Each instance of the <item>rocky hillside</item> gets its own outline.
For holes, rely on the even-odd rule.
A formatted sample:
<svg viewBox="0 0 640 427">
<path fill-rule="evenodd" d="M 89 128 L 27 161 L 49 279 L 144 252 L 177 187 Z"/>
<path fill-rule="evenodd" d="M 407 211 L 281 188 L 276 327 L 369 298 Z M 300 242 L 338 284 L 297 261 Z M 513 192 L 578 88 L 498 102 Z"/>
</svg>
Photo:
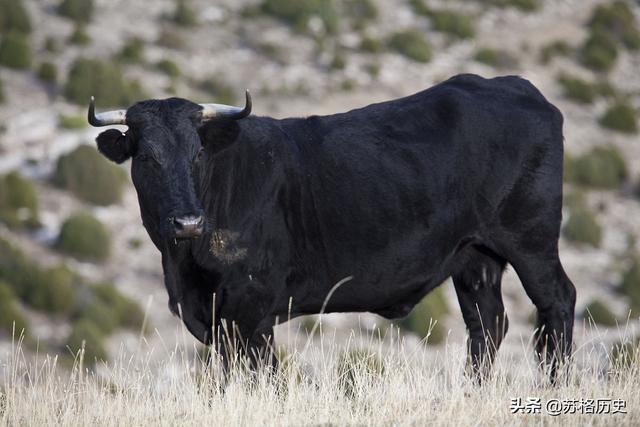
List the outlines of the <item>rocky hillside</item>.
<svg viewBox="0 0 640 427">
<path fill-rule="evenodd" d="M 201 102 L 241 103 L 245 87 L 253 92 L 255 114 L 283 117 L 337 112 L 416 92 L 458 73 L 475 73 L 487 76 L 518 74 L 530 80 L 564 113 L 566 145 L 566 199 L 561 257 L 578 290 L 578 318 L 590 311 L 599 328 L 616 340 L 618 323 L 636 325 L 640 306 L 640 264 L 636 244 L 640 231 L 640 142 L 637 137 L 640 102 L 640 7 L 639 1 L 556 0 L 252 0 L 229 2 L 218 0 L 153 0 L 142 2 L 115 0 L 0 0 L 0 306 L 0 335 L 10 344 L 12 319 L 27 330 L 27 343 L 38 340 L 53 352 L 70 353 L 85 339 L 98 359 L 116 350 L 121 341 L 135 347 L 140 330 L 157 328 L 164 336 L 180 327 L 167 311 L 159 256 L 142 228 L 136 199 L 126 169 L 107 164 L 92 147 L 97 131 L 86 126 L 84 116 L 89 97 L 95 94 L 99 108 L 126 107 L 139 99 L 178 96 Z M 463 339 L 464 329 L 452 286 L 446 282 L 439 294 L 426 299 L 403 326 L 409 333 L 425 336 L 429 316 L 439 318 L 438 329 L 429 339 L 435 343 L 451 329 L 451 339 Z M 513 333 L 506 346 L 520 352 L 520 336 L 529 336 L 532 307 L 512 271 L 505 278 L 504 293 Z M 330 315 L 327 323 L 342 328 L 358 320 L 353 316 Z M 365 325 L 384 323 L 378 317 L 364 316 Z"/>
</svg>

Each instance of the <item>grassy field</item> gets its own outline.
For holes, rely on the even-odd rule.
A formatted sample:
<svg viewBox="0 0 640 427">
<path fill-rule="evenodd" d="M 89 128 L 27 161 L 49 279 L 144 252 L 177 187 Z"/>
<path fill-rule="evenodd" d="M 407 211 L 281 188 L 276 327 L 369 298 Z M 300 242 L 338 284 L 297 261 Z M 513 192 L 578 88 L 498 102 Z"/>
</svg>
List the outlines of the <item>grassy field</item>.
<svg viewBox="0 0 640 427">
<path fill-rule="evenodd" d="M 252 374 L 241 368 L 234 370 L 224 390 L 216 379 L 220 377 L 215 369 L 204 370 L 200 351 L 188 343 L 190 338 L 170 348 L 163 346 L 152 347 L 143 337 L 134 353 L 122 350 L 112 363 L 100 363 L 91 369 L 86 368 L 80 353 L 73 368 L 62 367 L 57 358 L 25 356 L 18 341 L 2 357 L 3 383 L 0 398 L 0 420 L 3 425 L 117 426 L 166 425 L 223 426 L 266 425 L 381 425 L 554 425 L 573 426 L 596 425 L 640 425 L 640 377 L 637 348 L 623 358 L 604 343 L 595 327 L 587 327 L 578 341 L 572 368 L 563 371 L 564 379 L 559 386 L 550 386 L 538 369 L 529 342 L 522 342 L 522 354 L 498 357 L 492 378 L 479 387 L 464 374 L 464 343 L 448 342 L 436 349 L 427 347 L 424 342 L 409 343 L 393 329 L 354 332 L 344 341 L 329 333 L 321 333 L 309 338 L 302 331 L 296 334 L 299 350 L 277 350 L 282 363 L 278 372 Z M 621 327 L 621 336 L 631 336 L 631 332 Z M 590 408 L 610 413 L 589 414 Z M 624 408 L 614 401 L 625 400 Z M 616 408 L 625 412 L 614 414 Z"/>
</svg>

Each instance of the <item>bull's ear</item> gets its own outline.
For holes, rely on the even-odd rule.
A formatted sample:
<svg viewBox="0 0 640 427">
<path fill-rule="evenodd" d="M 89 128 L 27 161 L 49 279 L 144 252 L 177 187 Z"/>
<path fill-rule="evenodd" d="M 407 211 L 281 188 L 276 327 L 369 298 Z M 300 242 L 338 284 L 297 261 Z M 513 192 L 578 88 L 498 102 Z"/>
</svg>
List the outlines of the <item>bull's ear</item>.
<svg viewBox="0 0 640 427">
<path fill-rule="evenodd" d="M 117 163 L 121 163 L 130 158 L 133 154 L 133 145 L 130 137 L 116 129 L 110 129 L 100 133 L 96 139 L 98 150 L 106 157 L 110 160 Z"/>
</svg>

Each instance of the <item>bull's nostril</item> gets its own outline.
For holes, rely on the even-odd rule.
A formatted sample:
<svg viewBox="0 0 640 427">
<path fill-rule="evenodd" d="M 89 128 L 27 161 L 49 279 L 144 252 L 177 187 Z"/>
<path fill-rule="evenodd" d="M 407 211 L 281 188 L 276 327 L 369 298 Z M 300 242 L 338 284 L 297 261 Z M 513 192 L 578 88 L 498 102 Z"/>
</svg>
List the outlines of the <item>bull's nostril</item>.
<svg viewBox="0 0 640 427">
<path fill-rule="evenodd" d="M 191 216 L 178 217 L 173 219 L 173 223 L 177 238 L 188 238 L 197 237 L 201 235 L 203 230 L 203 226 L 204 220 L 202 216 L 191 215 Z"/>
</svg>

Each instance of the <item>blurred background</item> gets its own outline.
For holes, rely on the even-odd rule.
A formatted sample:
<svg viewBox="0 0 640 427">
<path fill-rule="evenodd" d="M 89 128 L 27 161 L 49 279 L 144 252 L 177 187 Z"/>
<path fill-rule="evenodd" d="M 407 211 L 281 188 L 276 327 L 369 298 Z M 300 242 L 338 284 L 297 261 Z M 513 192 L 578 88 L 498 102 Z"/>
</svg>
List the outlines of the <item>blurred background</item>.
<svg viewBox="0 0 640 427">
<path fill-rule="evenodd" d="M 487 77 L 514 73 L 531 80 L 565 115 L 565 195 L 561 258 L 578 291 L 576 340 L 586 339 L 581 331 L 595 331 L 606 342 L 634 339 L 623 329 L 637 325 L 640 308 L 640 262 L 637 239 L 640 234 L 640 142 L 637 135 L 640 100 L 640 1 L 567 0 L 144 0 L 0 0 L 0 349 L 11 348 L 13 322 L 18 330 L 24 328 L 26 351 L 58 353 L 69 359 L 85 340 L 88 360 L 107 359 L 122 346 L 135 350 L 141 334 L 150 342 L 161 338 L 168 343 L 184 340 L 179 320 L 170 316 L 159 257 L 141 224 L 137 200 L 129 178 L 128 163 L 120 167 L 107 162 L 97 153 L 93 140 L 100 131 L 86 126 L 86 109 L 90 96 L 95 94 L 98 108 L 124 108 L 141 99 L 179 96 L 199 102 L 242 104 L 245 87 L 252 90 L 255 114 L 282 117 L 333 113 L 418 92 L 457 73 L 472 72 Z M 437 348 L 447 339 L 464 343 L 465 329 L 450 281 L 426 298 L 400 326 L 407 340 L 418 343 L 431 331 L 426 348 Z M 504 278 L 503 292 L 511 326 L 504 351 L 520 352 L 533 331 L 534 310 L 511 269 Z M 373 315 L 325 315 L 325 328 L 333 328 L 338 338 L 349 336 L 350 329 L 384 328 L 389 322 Z M 298 333 L 311 327 L 314 316 L 289 324 Z M 275 334 L 283 343 L 291 332 L 280 327 Z M 431 317 L 439 321 L 429 329 Z"/>
</svg>

